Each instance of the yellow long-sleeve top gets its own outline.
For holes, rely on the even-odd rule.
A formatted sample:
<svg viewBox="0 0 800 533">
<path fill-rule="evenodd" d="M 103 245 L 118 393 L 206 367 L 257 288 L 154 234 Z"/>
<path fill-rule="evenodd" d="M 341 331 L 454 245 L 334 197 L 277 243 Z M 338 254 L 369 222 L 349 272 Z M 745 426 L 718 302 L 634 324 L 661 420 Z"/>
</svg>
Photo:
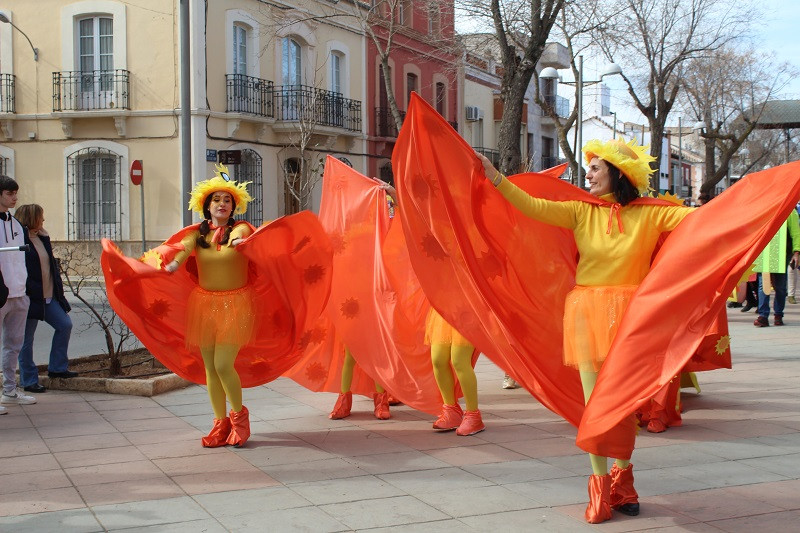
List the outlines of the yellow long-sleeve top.
<svg viewBox="0 0 800 533">
<path fill-rule="evenodd" d="M 200 231 L 193 231 L 189 233 L 181 240 L 184 250 L 176 254 L 174 258 L 179 264 L 184 262 L 195 250 L 197 259 L 199 283 L 200 287 L 209 291 L 222 291 L 239 289 L 245 286 L 248 280 L 248 259 L 237 251 L 230 243 L 235 239 L 249 237 L 251 230 L 247 224 L 238 224 L 233 228 L 227 244 L 223 245 L 217 251 L 217 244 L 210 242 L 214 234 L 213 230 L 206 235 L 205 239 L 210 245 L 207 249 L 196 245 L 196 241 Z"/>
<path fill-rule="evenodd" d="M 576 274 L 576 285 L 590 286 L 638 285 L 649 271 L 652 254 L 661 233 L 672 230 L 693 210 L 680 206 L 628 205 L 612 214 L 612 205 L 597 205 L 579 201 L 552 201 L 533 197 L 505 178 L 496 188 L 507 200 L 524 214 L 538 221 L 572 230 L 580 254 Z M 615 202 L 613 193 L 599 197 L 611 204 Z"/>
</svg>

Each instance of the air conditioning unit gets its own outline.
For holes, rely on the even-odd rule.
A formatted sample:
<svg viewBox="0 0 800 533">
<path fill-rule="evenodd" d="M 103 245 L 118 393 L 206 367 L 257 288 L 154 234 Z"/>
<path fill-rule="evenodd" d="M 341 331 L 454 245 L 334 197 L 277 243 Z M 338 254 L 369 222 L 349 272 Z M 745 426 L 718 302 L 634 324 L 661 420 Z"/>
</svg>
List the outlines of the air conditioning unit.
<svg viewBox="0 0 800 533">
<path fill-rule="evenodd" d="M 466 112 L 466 121 L 476 121 L 481 120 L 484 116 L 483 110 L 476 106 L 466 106 L 465 110 Z"/>
</svg>

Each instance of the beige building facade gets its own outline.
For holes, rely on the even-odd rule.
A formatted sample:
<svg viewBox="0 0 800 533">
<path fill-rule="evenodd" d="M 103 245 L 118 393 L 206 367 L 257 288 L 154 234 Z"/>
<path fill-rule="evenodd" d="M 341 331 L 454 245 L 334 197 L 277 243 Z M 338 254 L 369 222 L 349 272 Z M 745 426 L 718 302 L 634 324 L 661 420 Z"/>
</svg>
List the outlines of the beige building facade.
<svg viewBox="0 0 800 533">
<path fill-rule="evenodd" d="M 0 11 L 12 24 L 0 24 L 0 170 L 19 181 L 19 203 L 39 203 L 45 208 L 46 226 L 54 240 L 98 241 L 103 236 L 119 241 L 141 241 L 143 221 L 148 242 L 162 240 L 180 227 L 187 200 L 181 191 L 179 0 L 12 0 L 3 3 Z M 194 183 L 212 176 L 220 155 L 227 158 L 233 178 L 249 181 L 254 200 L 246 218 L 257 224 L 301 208 L 299 199 L 291 191 L 309 196 L 304 208 L 319 206 L 319 183 L 306 192 L 295 176 L 305 171 L 314 183 L 321 175 L 320 160 L 329 154 L 347 159 L 357 170 L 365 170 L 363 111 L 365 40 L 355 18 L 340 18 L 334 23 L 308 16 L 332 9 L 330 2 L 265 3 L 254 0 L 191 0 L 191 172 Z M 133 160 L 142 160 L 144 189 L 131 183 L 129 170 Z"/>
</svg>

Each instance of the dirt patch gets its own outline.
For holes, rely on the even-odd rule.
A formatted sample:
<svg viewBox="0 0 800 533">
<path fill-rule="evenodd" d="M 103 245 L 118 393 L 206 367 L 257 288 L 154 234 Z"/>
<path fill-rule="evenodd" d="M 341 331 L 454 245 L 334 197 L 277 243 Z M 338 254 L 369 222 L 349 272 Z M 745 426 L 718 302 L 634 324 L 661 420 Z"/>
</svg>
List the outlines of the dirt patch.
<svg viewBox="0 0 800 533">
<path fill-rule="evenodd" d="M 107 354 L 102 354 L 70 359 L 69 364 L 69 370 L 79 373 L 81 377 L 87 377 L 106 378 L 111 377 L 122 379 L 138 379 L 164 375 L 171 372 L 157 360 L 148 350 L 142 348 L 135 350 L 127 351 L 120 354 L 120 361 L 122 369 L 122 374 L 115 376 L 111 376 L 109 372 L 109 358 Z M 38 367 L 40 374 L 47 374 L 47 365 L 42 365 Z"/>
</svg>

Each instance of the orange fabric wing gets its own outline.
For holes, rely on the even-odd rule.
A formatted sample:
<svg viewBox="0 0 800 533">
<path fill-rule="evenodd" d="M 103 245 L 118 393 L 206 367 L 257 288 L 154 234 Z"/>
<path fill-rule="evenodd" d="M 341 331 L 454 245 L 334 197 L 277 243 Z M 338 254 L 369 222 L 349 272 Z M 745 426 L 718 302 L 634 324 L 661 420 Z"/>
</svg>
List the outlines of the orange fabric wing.
<svg viewBox="0 0 800 533">
<path fill-rule="evenodd" d="M 748 175 L 682 222 L 665 242 L 630 305 L 598 378 L 597 383 L 580 425 L 576 443 L 585 450 L 601 455 L 615 456 L 617 450 L 604 437 L 604 432 L 639 407 L 677 374 L 705 342 L 715 342 L 714 337 L 704 335 L 721 316 L 726 299 L 747 269 L 783 223 L 800 198 L 800 162 L 795 162 Z"/>
<path fill-rule="evenodd" d="M 409 284 L 412 288 L 416 281 L 408 263 L 397 259 L 403 253 L 404 243 L 391 247 L 395 280 L 404 280 L 398 291 L 391 281 L 383 254 L 385 240 L 392 224 L 387 208 L 385 192 L 375 183 L 335 158 L 328 156 L 325 167 L 320 215 L 321 223 L 329 235 L 334 249 L 334 271 L 329 304 L 317 325 L 320 331 L 324 330 L 324 343 L 308 344 L 302 362 L 285 375 L 310 389 L 338 392 L 344 346 L 348 347 L 357 363 L 352 389 L 356 393 L 370 395 L 374 392 L 373 378 L 396 398 L 411 407 L 434 414 L 441 408 L 441 398 L 433 376 L 429 348 L 421 343 L 427 306 L 412 289 L 410 297 L 406 298 Z M 325 378 L 313 383 L 308 378 L 309 373 L 323 375 L 319 369 L 326 366 Z M 311 338 L 323 339 L 321 332 Z"/>
<path fill-rule="evenodd" d="M 250 260 L 250 282 L 255 292 L 256 322 L 258 326 L 251 342 L 241 348 L 235 364 L 244 387 L 253 387 L 271 381 L 295 364 L 302 354 L 299 348 L 302 332 L 311 328 L 327 302 L 332 272 L 332 250 L 327 236 L 315 216 L 308 211 L 284 217 L 258 229 L 236 248 Z M 186 304 L 189 295 L 196 285 L 196 267 L 192 256 L 172 275 L 135 259 L 125 257 L 113 242 L 104 239 L 101 260 L 109 301 L 113 309 L 149 351 L 171 370 L 185 379 L 201 384 L 205 384 L 205 373 L 202 359 L 199 353 L 187 350 L 185 344 Z M 182 230 L 156 249 L 162 264 L 167 264 L 180 248 L 180 239 L 198 226 L 191 226 Z"/>
</svg>

